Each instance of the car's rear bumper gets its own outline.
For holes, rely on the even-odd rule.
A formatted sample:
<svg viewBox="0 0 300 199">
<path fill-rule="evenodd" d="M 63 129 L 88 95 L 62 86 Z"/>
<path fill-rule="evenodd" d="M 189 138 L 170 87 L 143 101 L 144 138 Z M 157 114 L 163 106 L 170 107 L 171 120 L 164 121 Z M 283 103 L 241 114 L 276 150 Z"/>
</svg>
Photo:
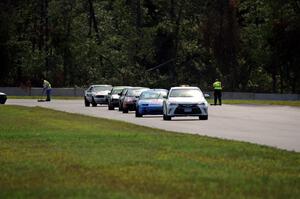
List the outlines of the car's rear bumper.
<svg viewBox="0 0 300 199">
<path fill-rule="evenodd" d="M 0 104 L 5 104 L 6 100 L 7 100 L 7 96 L 5 94 L 1 94 L 0 97 Z"/>
<path fill-rule="evenodd" d="M 113 107 L 118 107 L 119 105 L 119 99 L 113 99 L 110 101 L 110 105 L 115 106 Z"/>
<path fill-rule="evenodd" d="M 139 113 L 143 115 L 159 115 L 163 114 L 163 107 L 161 106 L 155 106 L 153 107 L 150 106 L 146 107 L 139 107 Z"/>
<path fill-rule="evenodd" d="M 107 96 L 96 96 L 95 95 L 94 100 L 97 104 L 107 104 L 108 103 L 108 99 Z"/>
<path fill-rule="evenodd" d="M 136 109 L 136 104 L 134 103 L 125 103 L 124 101 L 123 108 L 124 109 L 128 109 L 130 111 L 135 111 Z"/>
</svg>

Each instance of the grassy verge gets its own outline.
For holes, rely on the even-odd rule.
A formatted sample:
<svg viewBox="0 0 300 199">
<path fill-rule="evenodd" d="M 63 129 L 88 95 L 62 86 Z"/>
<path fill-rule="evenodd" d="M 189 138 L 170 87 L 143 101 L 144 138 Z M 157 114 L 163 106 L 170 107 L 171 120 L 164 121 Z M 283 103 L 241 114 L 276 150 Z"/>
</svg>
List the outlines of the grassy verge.
<svg viewBox="0 0 300 199">
<path fill-rule="evenodd" d="M 46 99 L 46 96 L 8 96 L 9 99 Z M 77 97 L 73 96 L 53 96 L 50 98 L 55 99 L 70 100 L 79 99 L 77 100 L 82 99 L 83 99 L 83 96 L 75 96 Z"/>
<path fill-rule="evenodd" d="M 122 199 L 131 198 L 230 198 L 298 198 L 300 194 L 300 154 L 258 145 L 232 141 L 227 141 L 200 136 L 173 133 L 134 125 L 126 123 L 72 114 L 39 108 L 29 108 L 14 106 L 0 106 L 0 198 L 118 198 Z"/>
<path fill-rule="evenodd" d="M 286 101 L 268 100 L 222 100 L 223 104 L 245 104 L 262 105 L 273 105 L 290 106 L 300 106 L 300 101 Z M 213 103 L 213 100 L 209 99 L 211 100 L 208 100 L 209 103 Z"/>
</svg>

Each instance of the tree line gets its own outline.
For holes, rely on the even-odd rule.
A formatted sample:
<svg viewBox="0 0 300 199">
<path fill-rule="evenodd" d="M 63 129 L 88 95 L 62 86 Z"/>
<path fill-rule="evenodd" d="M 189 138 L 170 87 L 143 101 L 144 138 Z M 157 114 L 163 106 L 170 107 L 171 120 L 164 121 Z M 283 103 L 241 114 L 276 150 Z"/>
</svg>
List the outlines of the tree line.
<svg viewBox="0 0 300 199">
<path fill-rule="evenodd" d="M 1 60 L 0 81 L 0 86 L 18 86 L 22 85 L 41 86 L 41 78 L 47 78 L 55 87 L 70 86 L 86 86 L 93 83 L 120 85 L 136 85 L 167 88 L 174 85 L 185 84 L 198 86 L 204 90 L 211 89 L 211 85 L 217 77 L 221 80 L 226 91 L 300 93 L 300 0 L 199 0 L 195 1 L 183 0 L 13 0 L 0 0 L 0 56 Z"/>
</svg>

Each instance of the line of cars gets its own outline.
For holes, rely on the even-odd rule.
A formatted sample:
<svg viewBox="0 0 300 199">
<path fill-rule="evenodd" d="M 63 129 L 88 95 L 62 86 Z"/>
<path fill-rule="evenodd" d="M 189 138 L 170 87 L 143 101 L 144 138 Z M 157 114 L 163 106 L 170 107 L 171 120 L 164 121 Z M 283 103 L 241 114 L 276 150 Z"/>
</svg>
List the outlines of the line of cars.
<svg viewBox="0 0 300 199">
<path fill-rule="evenodd" d="M 170 120 L 174 117 L 181 116 L 197 116 L 201 120 L 208 120 L 208 104 L 202 91 L 197 87 L 184 86 L 176 87 L 172 87 L 169 91 L 165 89 L 152 89 L 145 87 L 119 86 L 105 85 L 92 85 L 84 92 L 84 102 L 85 106 L 97 106 L 97 104 L 107 104 L 109 110 L 115 110 L 116 106 L 120 112 L 127 113 L 130 111 L 135 111 L 135 117 L 143 117 L 143 115 L 162 115 L 164 120 Z"/>
</svg>

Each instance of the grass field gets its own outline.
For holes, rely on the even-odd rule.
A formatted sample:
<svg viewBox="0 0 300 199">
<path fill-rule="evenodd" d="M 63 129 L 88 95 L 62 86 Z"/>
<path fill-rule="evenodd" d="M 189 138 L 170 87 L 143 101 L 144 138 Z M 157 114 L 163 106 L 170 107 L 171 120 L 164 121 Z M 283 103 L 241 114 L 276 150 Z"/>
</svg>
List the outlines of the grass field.
<svg viewBox="0 0 300 199">
<path fill-rule="evenodd" d="M 285 101 L 269 100 L 224 100 L 224 103 L 227 104 L 247 104 L 264 105 L 273 105 L 290 106 L 300 106 L 300 101 Z"/>
<path fill-rule="evenodd" d="M 46 99 L 46 96 L 8 96 L 8 99 Z M 74 100 L 78 99 L 79 101 L 79 99 L 83 100 L 83 96 L 53 96 L 50 98 L 54 99 L 67 100 Z"/>
<path fill-rule="evenodd" d="M 118 198 L 122 199 L 131 198 L 162 199 L 169 198 L 173 199 L 180 198 L 299 198 L 300 192 L 300 154 L 258 145 L 233 141 L 228 141 L 200 136 L 174 133 L 138 126 L 122 122 L 108 120 L 55 111 L 41 108 L 29 108 L 14 106 L 0 106 L 0 198 Z"/>
<path fill-rule="evenodd" d="M 245 104 L 262 105 L 272 105 L 289 106 L 300 106 L 300 101 L 287 101 L 269 100 L 222 100 L 222 103 L 225 104 Z M 213 100 L 209 99 L 208 102 L 210 103 L 214 103 Z"/>
</svg>

